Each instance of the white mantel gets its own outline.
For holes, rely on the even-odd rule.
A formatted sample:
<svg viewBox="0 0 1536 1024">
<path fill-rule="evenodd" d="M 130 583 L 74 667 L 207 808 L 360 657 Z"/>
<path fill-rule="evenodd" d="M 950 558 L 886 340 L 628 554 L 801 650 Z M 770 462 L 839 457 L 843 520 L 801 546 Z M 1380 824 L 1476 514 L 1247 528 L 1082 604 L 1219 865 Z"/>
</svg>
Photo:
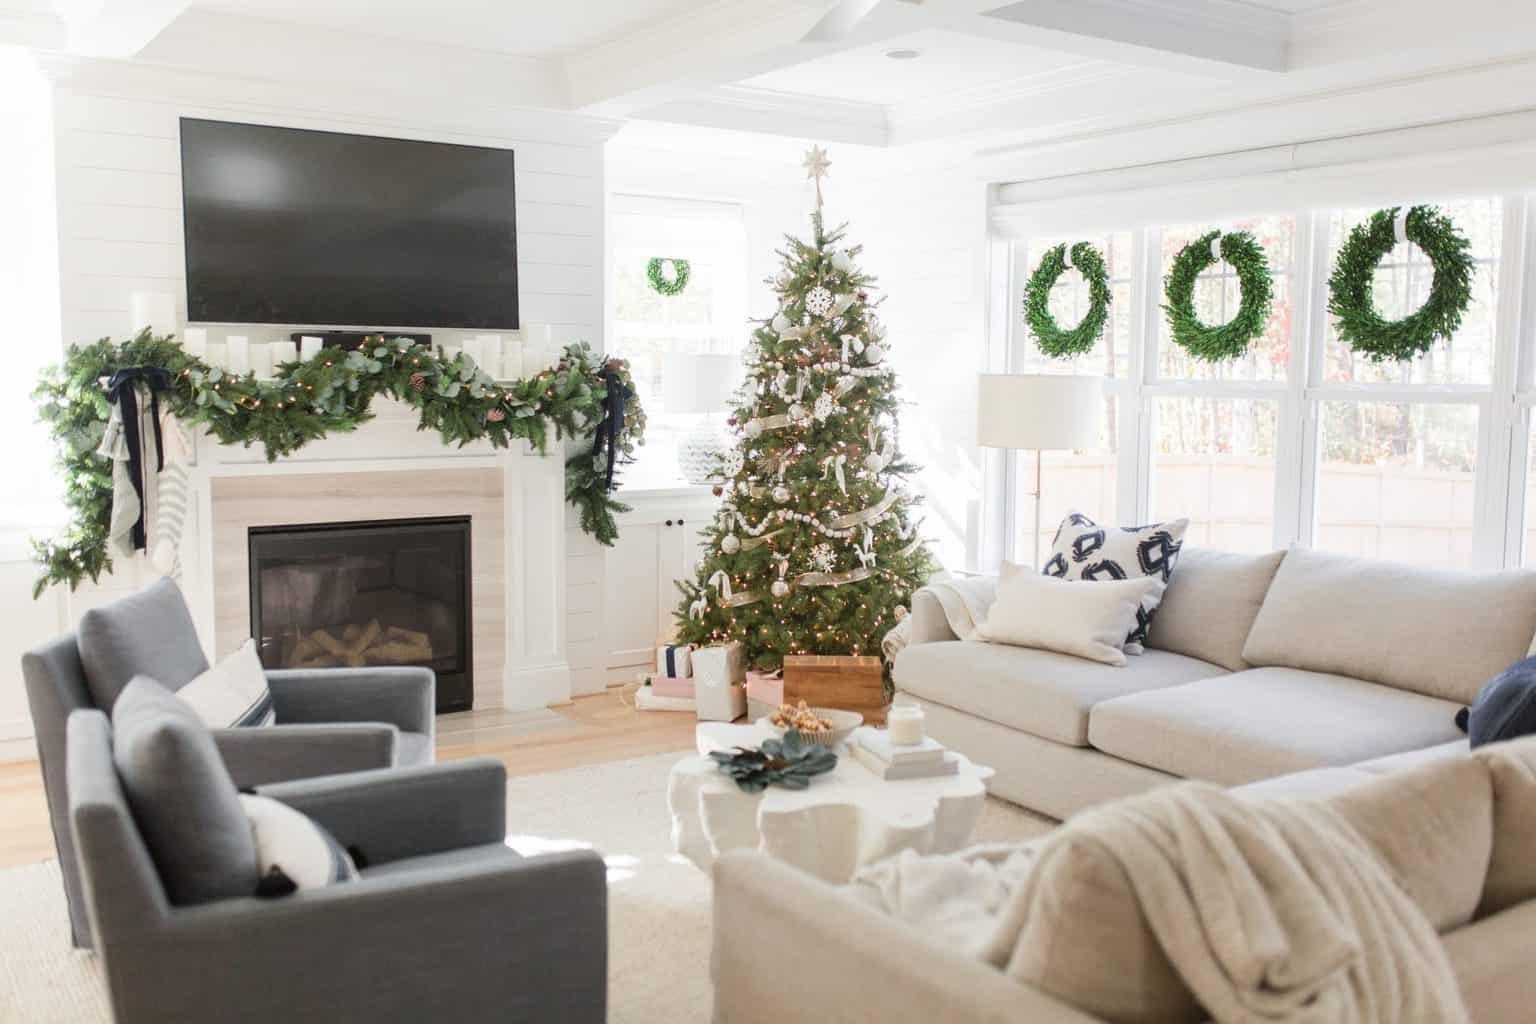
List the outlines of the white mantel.
<svg viewBox="0 0 1536 1024">
<path fill-rule="evenodd" d="M 498 558 L 473 557 L 476 594 L 501 593 L 499 608 L 476 600 L 477 667 L 501 659 L 500 694 L 477 692 L 477 706 L 499 696 L 498 703 L 515 710 L 543 707 L 570 699 L 572 688 L 566 653 L 566 519 L 563 457 L 557 444 L 542 456 L 525 442 L 501 451 L 483 442 L 459 448 L 446 445 L 435 432 L 417 432 L 415 412 L 403 404 L 376 399 L 377 418 L 355 431 L 313 442 L 293 455 L 268 463 L 262 448 L 224 445 L 206 434 L 197 438 L 191 485 L 196 517 L 182 543 L 183 586 L 208 652 L 221 654 L 249 634 L 247 579 L 245 572 L 229 572 L 230 565 L 245 565 L 245 526 L 481 513 L 481 521 L 474 530 L 474 544 L 499 544 Z M 218 483 L 235 479 L 269 481 L 282 500 L 267 503 L 254 517 L 228 507 L 239 502 L 230 492 L 251 493 L 251 488 L 219 488 Z M 467 500 L 455 490 L 435 495 L 433 482 L 444 470 L 476 471 L 489 477 L 493 485 Z M 493 627 L 502 643 L 484 642 L 487 624 Z M 284 519 L 288 502 L 305 510 Z M 360 491 L 345 486 L 353 479 L 369 487 Z M 500 504 L 487 513 L 485 493 Z M 216 606 L 225 610 L 226 621 L 216 623 Z M 244 622 L 227 622 L 231 607 Z"/>
</svg>

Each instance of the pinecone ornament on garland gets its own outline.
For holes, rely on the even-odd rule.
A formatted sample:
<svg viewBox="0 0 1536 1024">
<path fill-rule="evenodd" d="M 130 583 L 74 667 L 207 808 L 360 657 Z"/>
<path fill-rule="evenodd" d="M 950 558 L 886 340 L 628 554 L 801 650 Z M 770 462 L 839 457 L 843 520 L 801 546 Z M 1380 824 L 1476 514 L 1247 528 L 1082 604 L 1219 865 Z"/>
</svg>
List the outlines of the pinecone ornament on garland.
<svg viewBox="0 0 1536 1024">
<path fill-rule="evenodd" d="M 426 375 L 420 372 L 416 372 L 411 375 L 409 379 L 410 386 L 417 394 L 424 393 L 428 383 Z"/>
<path fill-rule="evenodd" d="M 499 423 L 505 421 L 507 414 L 501 407 L 497 406 L 492 408 L 487 412 L 486 417 L 487 422 L 494 423 Z"/>
</svg>

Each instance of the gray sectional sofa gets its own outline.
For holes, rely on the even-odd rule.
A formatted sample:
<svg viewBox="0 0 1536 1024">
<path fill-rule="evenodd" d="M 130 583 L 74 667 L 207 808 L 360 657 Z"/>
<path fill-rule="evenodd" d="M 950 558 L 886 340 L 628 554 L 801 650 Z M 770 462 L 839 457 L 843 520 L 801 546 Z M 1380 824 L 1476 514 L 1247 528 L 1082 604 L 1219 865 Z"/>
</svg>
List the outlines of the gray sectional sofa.
<svg viewBox="0 0 1536 1024">
<path fill-rule="evenodd" d="M 933 594 L 920 591 L 914 596 L 912 640 L 893 666 L 898 700 L 923 703 L 931 735 L 996 770 L 994 794 L 1055 817 L 1184 777 L 1235 786 L 1302 771 L 1323 770 L 1318 786 L 1467 749 L 1454 717 L 1487 680 L 1530 653 L 1536 629 L 1536 572 L 1456 573 L 1343 557 L 1303 548 L 1254 556 L 1185 547 L 1153 625 L 1146 651 L 1121 669 L 1047 651 L 957 640 Z"/>
</svg>

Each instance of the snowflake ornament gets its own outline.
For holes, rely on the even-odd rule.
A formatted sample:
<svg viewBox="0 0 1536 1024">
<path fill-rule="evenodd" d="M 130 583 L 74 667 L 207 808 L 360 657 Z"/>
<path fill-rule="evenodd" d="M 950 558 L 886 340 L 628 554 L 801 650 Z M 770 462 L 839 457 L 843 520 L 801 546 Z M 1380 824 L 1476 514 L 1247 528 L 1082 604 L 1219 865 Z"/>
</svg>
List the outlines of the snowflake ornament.
<svg viewBox="0 0 1536 1024">
<path fill-rule="evenodd" d="M 813 315 L 820 317 L 824 316 L 832 310 L 834 300 L 831 292 L 824 287 L 818 286 L 811 289 L 805 297 L 805 309 Z"/>
<path fill-rule="evenodd" d="M 825 421 L 836 409 L 835 403 L 830 393 L 824 392 L 816 398 L 813 409 L 813 416 L 818 421 Z"/>
<path fill-rule="evenodd" d="M 744 466 L 744 458 L 741 450 L 732 448 L 724 457 L 723 464 L 724 475 L 728 478 L 734 478 L 740 474 Z"/>
<path fill-rule="evenodd" d="M 811 558 L 817 569 L 822 572 L 830 572 L 834 567 L 836 560 L 835 554 L 829 543 L 821 542 L 812 550 Z"/>
</svg>

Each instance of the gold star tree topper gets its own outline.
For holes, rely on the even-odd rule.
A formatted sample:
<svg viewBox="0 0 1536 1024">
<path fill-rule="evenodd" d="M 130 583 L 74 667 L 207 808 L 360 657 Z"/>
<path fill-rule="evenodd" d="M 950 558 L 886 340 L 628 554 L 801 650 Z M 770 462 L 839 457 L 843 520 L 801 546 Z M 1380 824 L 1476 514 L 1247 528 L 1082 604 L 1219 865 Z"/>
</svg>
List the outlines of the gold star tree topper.
<svg viewBox="0 0 1536 1024">
<path fill-rule="evenodd" d="M 812 149 L 808 151 L 802 165 L 807 171 L 807 177 L 815 180 L 817 208 L 819 211 L 823 205 L 821 189 L 821 182 L 822 178 L 829 176 L 830 161 L 825 149 L 819 146 L 813 145 Z"/>
</svg>

